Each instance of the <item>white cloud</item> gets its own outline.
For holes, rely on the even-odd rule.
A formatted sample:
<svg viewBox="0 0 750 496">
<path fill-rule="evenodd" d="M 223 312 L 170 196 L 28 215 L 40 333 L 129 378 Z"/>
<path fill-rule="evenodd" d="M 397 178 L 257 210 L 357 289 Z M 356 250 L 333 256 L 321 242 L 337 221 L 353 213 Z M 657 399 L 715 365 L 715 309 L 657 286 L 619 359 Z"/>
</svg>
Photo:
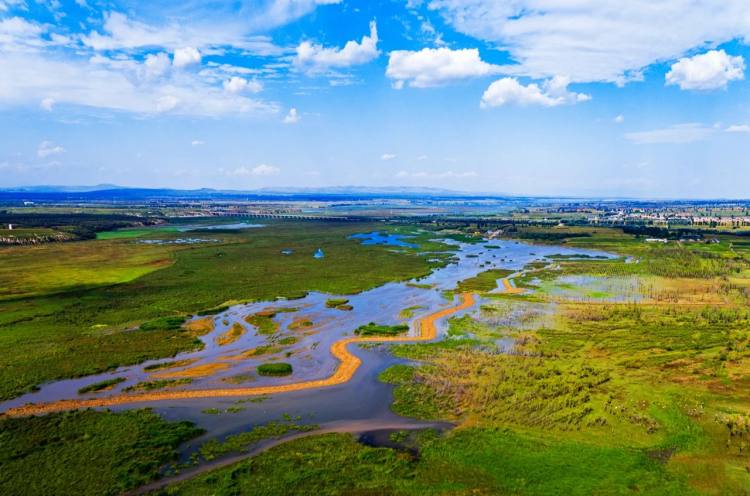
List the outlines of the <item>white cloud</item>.
<svg viewBox="0 0 750 496">
<path fill-rule="evenodd" d="M 62 146 L 56 145 L 49 141 L 45 140 L 40 143 L 37 149 L 37 156 L 40 158 L 46 158 L 50 156 L 58 155 L 64 153 L 66 150 Z"/>
<path fill-rule="evenodd" d="M 263 90 L 263 85 L 256 80 L 248 80 L 244 78 L 236 76 L 231 76 L 228 80 L 224 81 L 223 86 L 225 90 L 231 93 L 244 93 L 242 92 L 257 93 Z"/>
<path fill-rule="evenodd" d="M 742 56 L 730 56 L 723 50 L 712 50 L 705 53 L 681 59 L 672 65 L 670 70 L 665 77 L 667 85 L 677 85 L 683 90 L 708 90 L 725 88 L 730 81 L 744 79 L 745 62 Z"/>
<path fill-rule="evenodd" d="M 614 123 L 619 124 L 623 123 L 625 119 L 623 115 L 621 114 L 617 116 L 613 119 L 613 121 Z"/>
<path fill-rule="evenodd" d="M 228 172 L 228 175 L 243 176 L 269 176 L 276 175 L 280 173 L 280 169 L 277 167 L 265 164 L 261 164 L 251 168 L 252 167 L 241 166 L 233 170 Z"/>
<path fill-rule="evenodd" d="M 641 77 L 641 71 L 652 63 L 675 59 L 707 43 L 718 44 L 740 38 L 750 38 L 750 3 L 745 0 L 631 0 L 620 2 L 596 0 L 508 0 L 430 0 L 428 7 L 439 12 L 447 22 L 460 32 L 495 45 L 499 49 L 508 51 L 514 63 L 505 67 L 506 74 L 538 79 L 561 74 L 569 75 L 573 82 L 603 81 L 621 83 Z"/>
<path fill-rule="evenodd" d="M 264 8 L 258 8 L 257 3 L 251 4 L 247 10 L 254 13 L 254 17 L 250 22 L 250 27 L 261 27 L 265 30 L 288 23 L 305 15 L 313 11 L 317 6 L 324 5 L 333 5 L 341 3 L 342 0 L 271 0 L 265 2 Z"/>
<path fill-rule="evenodd" d="M 542 86 L 532 83 L 525 86 L 520 83 L 514 78 L 503 78 L 492 83 L 483 94 L 481 102 L 482 108 L 502 106 L 507 104 L 524 105 L 538 105 L 552 107 L 567 104 L 572 104 L 589 100 L 591 96 L 581 93 L 570 92 L 567 87 L 569 83 L 568 78 L 557 76 L 544 82 Z"/>
<path fill-rule="evenodd" d="M 191 146 L 201 146 L 205 144 L 205 141 L 201 140 L 194 140 L 191 142 Z"/>
<path fill-rule="evenodd" d="M 130 19 L 124 14 L 117 12 L 111 12 L 104 15 L 103 31 L 105 35 L 95 31 L 80 39 L 85 45 L 97 50 L 128 49 L 151 46 L 170 47 L 181 43 L 183 36 L 178 27 L 174 25 L 153 26 Z"/>
<path fill-rule="evenodd" d="M 686 123 L 671 126 L 666 128 L 645 131 L 626 133 L 625 138 L 635 144 L 682 144 L 705 140 L 716 132 L 716 128 L 697 123 Z"/>
<path fill-rule="evenodd" d="M 169 77 L 143 77 L 144 65 L 130 59 L 110 59 L 100 56 L 87 60 L 72 58 L 48 57 L 35 53 L 5 53 L 0 60 L 0 104 L 27 104 L 38 105 L 43 99 L 52 99 L 55 104 L 68 104 L 145 114 L 155 114 L 168 112 L 180 115 L 209 116 L 236 114 L 266 114 L 279 112 L 277 105 L 253 99 L 243 95 L 230 93 L 197 74 L 179 71 Z"/>
<path fill-rule="evenodd" d="M 251 170 L 252 175 L 259 176 L 265 176 L 276 175 L 280 173 L 280 169 L 277 167 L 265 164 L 262 164 L 255 167 Z"/>
<path fill-rule="evenodd" d="M 53 110 L 55 103 L 56 103 L 54 99 L 49 97 L 41 100 L 40 104 L 40 108 L 49 112 Z"/>
<path fill-rule="evenodd" d="M 290 108 L 288 114 L 284 117 L 283 122 L 285 124 L 294 124 L 298 123 L 301 118 L 298 114 L 297 109 L 295 108 Z"/>
<path fill-rule="evenodd" d="M 0 1 L 0 12 L 3 12 L 8 10 L 12 7 L 25 4 L 23 0 L 4 0 Z"/>
<path fill-rule="evenodd" d="M 324 72 L 332 68 L 343 68 L 366 63 L 376 58 L 380 53 L 377 47 L 378 40 L 377 27 L 375 21 L 370 21 L 370 36 L 363 36 L 361 42 L 349 41 L 341 48 L 328 48 L 306 41 L 299 44 L 296 50 L 295 65 L 310 74 Z"/>
<path fill-rule="evenodd" d="M 170 61 L 169 57 L 166 53 L 162 52 L 160 53 L 147 55 L 143 64 L 145 77 L 158 77 L 167 73 L 170 67 Z"/>
<path fill-rule="evenodd" d="M 0 19 L 0 48 L 3 51 L 24 51 L 36 49 L 50 44 L 40 37 L 46 30 L 44 26 L 28 21 L 19 17 L 9 17 L 11 18 Z"/>
<path fill-rule="evenodd" d="M 230 46 L 251 51 L 260 54 L 278 54 L 284 50 L 274 45 L 269 37 L 247 34 L 264 31 L 269 26 L 280 25 L 313 9 L 316 3 L 310 0 L 276 0 L 267 3 L 267 8 L 260 8 L 256 5 L 244 7 L 245 12 L 239 17 L 236 12 L 226 11 L 239 4 L 235 3 L 226 5 L 223 9 L 215 3 L 189 3 L 182 8 L 180 17 L 172 11 L 165 18 L 153 20 L 152 24 L 143 22 L 119 12 L 108 12 L 104 14 L 101 32 L 93 31 L 79 38 L 84 45 L 95 50 L 130 50 L 138 48 L 159 47 L 173 50 L 189 47 L 200 49 L 218 46 Z M 282 3 L 306 4 L 305 8 L 286 16 L 283 12 L 271 12 L 274 6 Z"/>
<path fill-rule="evenodd" d="M 156 111 L 160 113 L 168 112 L 176 108 L 180 102 L 179 98 L 171 94 L 167 94 L 159 97 L 156 100 Z"/>
<path fill-rule="evenodd" d="M 397 173 L 394 177 L 401 178 L 412 178 L 435 179 L 458 179 L 465 178 L 476 177 L 479 175 L 474 171 L 459 172 L 453 171 L 448 171 L 432 173 L 423 171 L 413 172 L 402 170 Z"/>
<path fill-rule="evenodd" d="M 418 161 L 423 161 L 428 159 L 428 156 L 423 154 L 424 155 L 420 155 L 415 159 Z"/>
<path fill-rule="evenodd" d="M 386 75 L 394 81 L 393 86 L 398 89 L 407 84 L 412 87 L 422 88 L 436 86 L 463 79 L 485 76 L 498 73 L 498 67 L 482 61 L 478 49 L 466 49 L 452 50 L 448 48 L 425 48 L 418 51 L 412 51 L 398 50 L 390 52 Z"/>
<path fill-rule="evenodd" d="M 731 125 L 726 128 L 726 132 L 735 133 L 750 133 L 750 125 L 746 124 L 741 124 L 737 125 Z"/>
<path fill-rule="evenodd" d="M 197 49 L 190 47 L 183 47 L 185 48 L 175 49 L 173 57 L 173 65 L 178 68 L 200 63 L 202 58 L 200 53 Z"/>
<path fill-rule="evenodd" d="M 381 155 L 381 160 L 384 161 L 389 161 L 393 160 L 398 157 L 394 154 L 389 153 L 385 153 Z"/>
</svg>

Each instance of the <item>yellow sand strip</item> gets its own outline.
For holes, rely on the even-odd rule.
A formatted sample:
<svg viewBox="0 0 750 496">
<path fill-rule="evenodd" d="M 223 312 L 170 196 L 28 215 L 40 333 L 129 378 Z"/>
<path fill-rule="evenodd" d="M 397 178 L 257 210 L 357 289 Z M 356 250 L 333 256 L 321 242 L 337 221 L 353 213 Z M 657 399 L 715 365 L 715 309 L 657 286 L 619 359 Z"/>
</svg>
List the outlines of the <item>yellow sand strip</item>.
<svg viewBox="0 0 750 496">
<path fill-rule="evenodd" d="M 503 288 L 503 292 L 507 294 L 521 294 L 525 292 L 526 291 L 522 288 L 518 288 L 513 286 L 508 278 L 504 278 L 503 280 L 502 278 Z"/>
<path fill-rule="evenodd" d="M 245 388 L 223 388 L 196 390 L 157 391 L 135 394 L 123 394 L 109 397 L 75 400 L 61 400 L 49 403 L 31 404 L 9 409 L 2 415 L 10 417 L 17 417 L 83 408 L 104 407 L 132 403 L 182 399 L 248 396 L 264 395 L 334 386 L 348 382 L 361 364 L 361 360 L 348 350 L 348 345 L 356 343 L 395 342 L 409 342 L 430 341 L 437 338 L 437 329 L 436 322 L 440 319 L 471 307 L 475 304 L 474 294 L 466 293 L 461 295 L 463 300 L 456 306 L 444 309 L 419 319 L 415 322 L 420 335 L 414 337 L 404 336 L 386 336 L 348 337 L 333 343 L 330 348 L 331 354 L 341 362 L 334 374 L 324 379 L 279 385 L 249 387 Z"/>
</svg>

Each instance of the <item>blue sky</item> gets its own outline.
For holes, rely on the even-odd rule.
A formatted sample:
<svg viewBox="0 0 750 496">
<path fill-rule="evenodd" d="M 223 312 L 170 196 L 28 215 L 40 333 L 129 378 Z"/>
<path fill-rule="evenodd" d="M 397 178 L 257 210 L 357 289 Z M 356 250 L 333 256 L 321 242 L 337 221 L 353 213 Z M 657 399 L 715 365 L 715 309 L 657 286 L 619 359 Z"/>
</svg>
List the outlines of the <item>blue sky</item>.
<svg viewBox="0 0 750 496">
<path fill-rule="evenodd" d="M 0 0 L 0 187 L 40 184 L 72 185 L 110 183 L 127 186 L 250 189 L 279 186 L 313 187 L 334 185 L 417 186 L 516 194 L 659 197 L 750 197 L 750 86 L 745 78 L 750 39 L 750 4 L 745 0 L 636 0 L 605 2 L 598 0 L 401 0 L 382 1 L 320 0 L 178 1 Z"/>
</svg>

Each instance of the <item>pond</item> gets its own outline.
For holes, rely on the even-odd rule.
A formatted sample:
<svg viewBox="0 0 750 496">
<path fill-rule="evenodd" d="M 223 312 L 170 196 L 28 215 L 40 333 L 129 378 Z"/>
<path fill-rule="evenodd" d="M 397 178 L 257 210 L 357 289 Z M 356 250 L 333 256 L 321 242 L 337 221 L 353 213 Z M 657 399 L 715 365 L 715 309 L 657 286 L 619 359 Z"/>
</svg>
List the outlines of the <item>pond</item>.
<svg viewBox="0 0 750 496">
<path fill-rule="evenodd" d="M 417 245 L 403 241 L 404 238 L 408 238 L 408 236 L 398 234 L 384 233 L 383 233 L 377 231 L 369 233 L 361 233 L 350 236 L 350 239 L 359 239 L 363 245 L 385 245 L 405 247 L 413 248 L 417 248 Z"/>
</svg>

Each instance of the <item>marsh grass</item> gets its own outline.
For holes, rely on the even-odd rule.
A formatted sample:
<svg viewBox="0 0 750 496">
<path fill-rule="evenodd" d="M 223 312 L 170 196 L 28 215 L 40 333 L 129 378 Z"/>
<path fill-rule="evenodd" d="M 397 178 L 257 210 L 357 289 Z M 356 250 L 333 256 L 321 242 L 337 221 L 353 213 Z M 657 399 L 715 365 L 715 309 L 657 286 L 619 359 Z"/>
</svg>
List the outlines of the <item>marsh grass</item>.
<svg viewBox="0 0 750 496">
<path fill-rule="evenodd" d="M 203 431 L 188 422 L 167 423 L 149 410 L 137 410 L 115 413 L 88 410 L 54 414 L 38 417 L 0 420 L 0 484 L 0 493 L 7 495 L 41 494 L 111 495 L 120 494 L 157 478 L 163 465 L 177 460 L 177 448 L 183 442 L 200 435 Z"/>
<path fill-rule="evenodd" d="M 386 336 L 392 336 L 401 334 L 407 332 L 409 329 L 409 324 L 404 324 L 388 325 L 376 324 L 374 321 L 356 328 L 354 333 L 363 336 L 375 336 L 379 335 Z"/>
<path fill-rule="evenodd" d="M 97 392 L 110 389 L 119 384 L 126 381 L 126 379 L 122 377 L 118 377 L 109 379 L 94 383 L 88 385 L 78 389 L 78 394 L 84 394 L 92 392 Z"/>
<path fill-rule="evenodd" d="M 182 378 L 180 379 L 161 379 L 141 382 L 123 389 L 123 392 L 150 391 L 176 387 L 192 383 L 192 378 Z"/>
<path fill-rule="evenodd" d="M 262 376 L 284 376 L 291 375 L 293 371 L 292 365 L 288 363 L 280 362 L 274 362 L 272 363 L 267 363 L 257 366 L 257 373 Z"/>
</svg>

